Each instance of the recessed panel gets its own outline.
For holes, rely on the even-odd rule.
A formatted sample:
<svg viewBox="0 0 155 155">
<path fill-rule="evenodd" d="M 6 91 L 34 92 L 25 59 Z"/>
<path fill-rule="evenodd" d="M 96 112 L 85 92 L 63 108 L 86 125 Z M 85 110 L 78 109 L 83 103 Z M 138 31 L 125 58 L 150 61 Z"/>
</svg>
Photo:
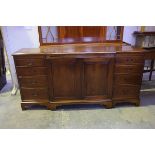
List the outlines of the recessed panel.
<svg viewBox="0 0 155 155">
<path fill-rule="evenodd" d="M 76 78 L 78 77 L 77 72 L 77 67 L 76 63 L 72 61 L 68 62 L 69 61 L 65 62 L 64 60 L 64 63 L 60 62 L 56 62 L 52 63 L 52 83 L 53 99 L 72 99 L 77 98 L 77 82 Z"/>
<path fill-rule="evenodd" d="M 85 63 L 84 66 L 84 81 L 85 97 L 92 97 L 94 96 L 103 97 L 103 98 L 107 96 L 108 90 L 108 65 L 107 63 L 93 62 L 95 63 L 91 62 L 93 63 Z"/>
</svg>

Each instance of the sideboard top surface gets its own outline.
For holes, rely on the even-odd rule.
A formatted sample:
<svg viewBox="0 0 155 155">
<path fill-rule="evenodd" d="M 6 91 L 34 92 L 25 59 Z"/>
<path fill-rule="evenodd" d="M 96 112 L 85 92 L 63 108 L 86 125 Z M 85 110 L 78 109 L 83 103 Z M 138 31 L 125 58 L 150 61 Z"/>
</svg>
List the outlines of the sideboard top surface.
<svg viewBox="0 0 155 155">
<path fill-rule="evenodd" d="M 88 43 L 86 44 L 74 44 L 56 45 L 45 46 L 38 48 L 24 48 L 14 53 L 13 55 L 17 55 L 34 54 L 43 54 L 60 55 L 78 54 L 101 53 L 124 53 L 129 52 L 134 53 L 141 52 L 145 51 L 139 48 L 135 48 L 129 45 L 122 44 L 118 43 Z"/>
</svg>

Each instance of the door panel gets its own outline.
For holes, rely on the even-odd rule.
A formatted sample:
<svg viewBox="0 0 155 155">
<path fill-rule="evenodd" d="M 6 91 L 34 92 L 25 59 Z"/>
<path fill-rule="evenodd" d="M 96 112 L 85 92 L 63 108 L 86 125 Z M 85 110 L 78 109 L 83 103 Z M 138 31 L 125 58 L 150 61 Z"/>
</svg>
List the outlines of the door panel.
<svg viewBox="0 0 155 155">
<path fill-rule="evenodd" d="M 77 99 L 79 95 L 79 89 L 80 83 L 79 85 L 80 80 L 77 78 L 79 78 L 79 74 L 78 73 L 79 69 L 76 62 L 76 59 L 69 59 L 61 60 L 63 59 L 58 59 L 56 60 L 52 60 L 51 71 L 51 75 L 52 81 L 51 85 L 52 89 L 52 100 L 61 99 Z"/>
<path fill-rule="evenodd" d="M 87 58 L 89 59 L 84 59 L 84 73 L 83 92 L 83 96 L 86 98 L 100 98 L 104 99 L 109 98 L 112 96 L 112 91 L 113 73 L 113 66 L 114 68 L 113 59 L 111 58 L 104 58 L 98 59 L 100 58 L 95 59 L 91 59 Z"/>
</svg>

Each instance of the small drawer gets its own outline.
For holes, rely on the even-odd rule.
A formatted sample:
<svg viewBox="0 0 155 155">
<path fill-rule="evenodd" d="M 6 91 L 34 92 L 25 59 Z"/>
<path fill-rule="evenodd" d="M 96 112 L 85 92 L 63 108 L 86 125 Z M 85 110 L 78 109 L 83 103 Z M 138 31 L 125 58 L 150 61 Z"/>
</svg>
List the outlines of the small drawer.
<svg viewBox="0 0 155 155">
<path fill-rule="evenodd" d="M 115 68 L 115 73 L 129 73 L 142 74 L 143 70 L 143 64 L 139 64 L 135 65 L 116 65 Z"/>
<path fill-rule="evenodd" d="M 43 75 L 47 75 L 47 68 L 45 67 L 16 67 L 16 69 L 18 77 L 21 76 L 30 76 Z"/>
<path fill-rule="evenodd" d="M 125 84 L 140 85 L 141 83 L 141 78 L 142 80 L 141 75 L 137 75 L 125 74 L 115 74 L 115 83 L 118 84 Z"/>
<path fill-rule="evenodd" d="M 45 88 L 38 88 L 40 89 L 36 88 L 38 89 L 32 88 L 21 88 L 20 92 L 21 90 L 21 96 L 22 100 L 38 100 L 43 99 L 48 100 L 48 90 Z"/>
<path fill-rule="evenodd" d="M 30 52 L 30 50 L 29 48 L 27 52 L 26 48 L 24 53 L 22 53 L 22 50 L 20 54 L 13 54 L 13 56 L 15 60 L 18 59 L 45 59 L 45 55 L 43 54 L 35 54 L 37 53 L 33 54 L 28 53 Z M 36 49 L 36 53 L 38 50 L 39 49 Z M 34 48 L 33 51 L 34 52 Z M 23 50 L 24 50 L 24 49 L 23 48 Z M 28 54 L 25 54 L 26 53 Z"/>
<path fill-rule="evenodd" d="M 142 64 L 144 61 L 142 57 L 140 56 L 126 57 L 128 56 L 116 56 L 116 64 L 138 64 L 138 63 Z"/>
<path fill-rule="evenodd" d="M 21 87 L 33 88 L 36 87 L 47 87 L 48 83 L 47 78 L 47 76 L 36 76 L 32 77 L 19 77 L 19 82 Z"/>
<path fill-rule="evenodd" d="M 140 86 L 130 85 L 121 85 L 117 84 L 119 85 L 115 85 L 114 90 L 113 97 L 116 99 L 131 98 L 135 98 L 139 97 L 140 90 Z"/>
<path fill-rule="evenodd" d="M 43 59 L 15 59 L 15 62 L 16 66 L 25 66 L 29 67 L 34 66 L 45 66 L 45 60 Z"/>
</svg>

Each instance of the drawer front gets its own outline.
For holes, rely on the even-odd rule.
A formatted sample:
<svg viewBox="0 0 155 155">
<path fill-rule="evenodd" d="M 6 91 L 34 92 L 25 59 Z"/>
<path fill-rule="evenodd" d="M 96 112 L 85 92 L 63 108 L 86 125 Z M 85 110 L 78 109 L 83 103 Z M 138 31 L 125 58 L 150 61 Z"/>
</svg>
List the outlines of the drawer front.
<svg viewBox="0 0 155 155">
<path fill-rule="evenodd" d="M 144 61 L 142 57 L 140 56 L 131 56 L 133 57 L 129 56 L 130 57 L 124 56 L 116 56 L 116 64 L 135 64 L 140 63 L 141 65 Z"/>
<path fill-rule="evenodd" d="M 47 75 L 47 71 L 48 72 L 46 67 L 16 67 L 16 69 L 18 77 L 21 76 L 30 76 L 43 75 Z"/>
<path fill-rule="evenodd" d="M 48 83 L 47 76 L 35 76 L 33 77 L 23 77 L 19 78 L 19 82 L 21 87 L 26 87 L 30 88 L 39 87 L 47 87 Z"/>
<path fill-rule="evenodd" d="M 133 73 L 138 74 L 142 74 L 143 70 L 143 64 L 138 64 L 136 65 L 116 65 L 115 68 L 115 73 L 127 73 L 128 74 Z"/>
<path fill-rule="evenodd" d="M 119 85 L 119 84 L 115 86 L 113 95 L 115 99 L 119 99 L 130 98 L 135 98 L 139 97 L 140 87 L 141 86 L 127 85 Z"/>
<path fill-rule="evenodd" d="M 25 66 L 29 67 L 34 66 L 45 66 L 45 60 L 43 59 L 16 59 L 15 62 L 16 66 Z"/>
<path fill-rule="evenodd" d="M 14 59 L 45 59 L 45 55 L 43 54 L 21 54 L 17 55 L 13 55 Z M 37 49 L 36 48 L 36 50 L 37 50 Z"/>
<path fill-rule="evenodd" d="M 140 85 L 141 83 L 141 79 L 142 79 L 140 75 L 136 75 L 124 74 L 115 74 L 115 83 L 118 84 L 125 84 Z"/>
<path fill-rule="evenodd" d="M 41 99 L 48 100 L 48 89 L 42 88 L 37 89 L 39 88 L 35 89 L 37 88 L 21 88 L 21 94 L 22 100 L 40 100 Z"/>
</svg>

